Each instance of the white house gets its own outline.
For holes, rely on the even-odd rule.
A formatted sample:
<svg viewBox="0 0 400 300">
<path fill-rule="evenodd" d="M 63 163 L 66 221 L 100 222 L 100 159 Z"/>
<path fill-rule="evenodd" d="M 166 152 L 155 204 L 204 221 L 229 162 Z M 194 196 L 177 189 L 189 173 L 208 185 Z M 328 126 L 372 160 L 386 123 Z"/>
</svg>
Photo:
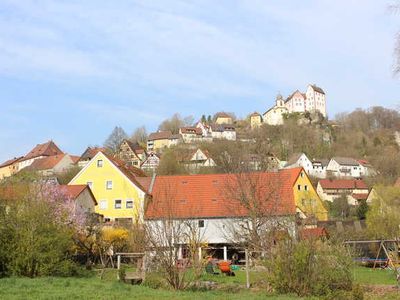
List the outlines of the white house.
<svg viewBox="0 0 400 300">
<path fill-rule="evenodd" d="M 357 160 L 358 161 L 361 167 L 361 172 L 363 176 L 373 176 L 377 175 L 377 172 L 371 164 L 366 160 Z"/>
<path fill-rule="evenodd" d="M 141 169 L 148 171 L 154 172 L 158 167 L 160 162 L 160 156 L 154 151 L 149 151 L 148 154 L 147 158 L 145 159 L 141 165 Z"/>
<path fill-rule="evenodd" d="M 214 124 L 210 126 L 211 134 L 213 139 L 223 139 L 235 141 L 237 136 L 236 135 L 236 130 L 234 126 L 235 125 L 225 124 Z"/>
<path fill-rule="evenodd" d="M 27 170 L 36 171 L 40 173 L 45 176 L 49 176 L 59 174 L 66 171 L 74 166 L 75 162 L 80 158 L 66 154 L 61 154 L 59 155 L 55 155 L 49 156 L 34 160 L 30 166 L 26 167 Z"/>
<path fill-rule="evenodd" d="M 50 156 L 63 154 L 63 153 L 53 141 L 50 141 L 45 143 L 36 145 L 31 151 L 18 161 L 18 170 L 20 170 L 31 165 L 35 160 Z"/>
<path fill-rule="evenodd" d="M 311 175 L 311 173 L 313 170 L 313 165 L 311 160 L 307 157 L 305 153 L 298 153 L 292 155 L 287 162 L 284 168 L 287 169 L 292 168 L 301 167 L 305 170 L 307 174 Z"/>
<path fill-rule="evenodd" d="M 327 201 L 332 202 L 336 199 L 344 195 L 346 196 L 349 204 L 352 205 L 358 205 L 360 200 L 368 200 L 369 191 L 368 187 L 363 180 L 359 179 L 323 179 L 318 182 L 317 188 L 317 192 L 321 199 Z"/>
<path fill-rule="evenodd" d="M 288 108 L 286 107 L 285 102 L 282 96 L 279 93 L 276 99 L 276 103 L 275 106 L 271 108 L 263 114 L 263 118 L 262 119 L 264 123 L 271 125 L 282 125 L 284 121 L 283 116 L 289 112 Z"/>
<path fill-rule="evenodd" d="M 191 151 L 188 155 L 188 156 L 182 158 L 181 163 L 186 166 L 189 170 L 194 172 L 202 168 L 208 167 L 212 167 L 217 166 L 215 162 L 211 157 L 208 151 L 199 149 L 198 147 L 195 151 Z"/>
<path fill-rule="evenodd" d="M 327 168 L 326 167 L 327 173 L 328 175 L 332 175 L 338 177 L 348 177 L 359 178 L 363 176 L 363 172 L 362 167 L 358 161 L 352 158 L 344 157 L 333 157 L 329 162 Z"/>
<path fill-rule="evenodd" d="M 181 135 L 183 140 L 185 143 L 200 142 L 203 140 L 203 133 L 201 128 L 195 127 L 181 127 L 179 130 L 179 134 Z"/>
<path fill-rule="evenodd" d="M 313 158 L 312 163 L 313 168 L 311 172 L 310 170 L 310 175 L 317 178 L 326 178 L 327 176 L 327 168 L 329 161 L 328 159 L 314 159 Z"/>
<path fill-rule="evenodd" d="M 245 226 L 240 227 L 248 221 L 249 212 L 244 206 L 227 196 L 226 185 L 230 183 L 234 184 L 236 177 L 231 174 L 208 174 L 206 175 L 162 176 L 156 176 L 148 188 L 149 199 L 145 213 L 145 221 L 148 226 L 158 228 L 168 221 L 176 223 L 174 227 L 183 226 L 185 222 L 190 222 L 191 226 L 196 226 L 198 238 L 209 247 L 220 249 L 219 258 L 230 259 L 233 254 L 237 253 L 233 245 L 239 242 L 236 232 L 240 232 Z M 264 201 L 260 203 L 259 210 L 269 217 L 263 230 L 267 230 L 275 224 L 281 232 L 286 232 L 289 236 L 296 237 L 296 208 L 293 183 L 289 176 L 276 172 L 269 173 L 253 173 L 263 179 L 259 181 L 262 186 L 258 187 L 264 192 L 256 195 L 275 193 L 279 196 L 279 201 L 272 206 Z M 185 247 L 184 234 L 176 237 L 180 250 Z M 267 183 L 275 178 L 280 189 L 276 190 Z M 294 171 L 285 170 L 286 174 Z M 287 188 L 288 184 L 293 188 Z M 296 174 L 303 170 L 299 169 Z M 182 250 L 180 256 L 184 255 Z"/>
</svg>

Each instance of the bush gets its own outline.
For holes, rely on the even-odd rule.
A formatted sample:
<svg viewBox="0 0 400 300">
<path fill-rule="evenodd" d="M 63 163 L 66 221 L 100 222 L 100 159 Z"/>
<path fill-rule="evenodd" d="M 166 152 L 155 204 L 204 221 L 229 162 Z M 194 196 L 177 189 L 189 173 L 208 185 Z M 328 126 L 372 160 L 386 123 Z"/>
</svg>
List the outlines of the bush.
<svg viewBox="0 0 400 300">
<path fill-rule="evenodd" d="M 77 266 L 71 261 L 71 252 L 73 245 L 74 227 L 70 217 L 70 211 L 63 207 L 60 203 L 66 206 L 67 200 L 63 196 L 50 188 L 44 187 L 38 187 L 26 193 L 25 195 L 11 201 L 0 200 L 0 275 L 4 276 L 13 275 L 33 277 L 40 276 L 49 276 L 53 275 L 64 276 L 68 276 L 78 274 Z"/>
<path fill-rule="evenodd" d="M 319 296 L 328 295 L 335 291 L 344 290 L 348 291 L 352 289 L 352 275 L 351 271 L 352 261 L 345 248 L 341 246 L 332 245 L 315 241 L 302 241 L 298 243 L 287 241 L 278 245 L 267 264 L 268 272 L 267 277 L 273 288 L 280 293 L 295 293 L 300 296 L 314 295 Z"/>
</svg>

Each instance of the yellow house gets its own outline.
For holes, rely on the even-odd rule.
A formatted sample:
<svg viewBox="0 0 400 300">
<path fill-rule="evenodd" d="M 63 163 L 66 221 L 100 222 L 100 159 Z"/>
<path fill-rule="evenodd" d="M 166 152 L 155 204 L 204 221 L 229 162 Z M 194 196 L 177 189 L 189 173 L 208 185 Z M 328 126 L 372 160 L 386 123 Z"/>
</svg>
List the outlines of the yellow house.
<svg viewBox="0 0 400 300">
<path fill-rule="evenodd" d="M 294 172 L 298 174 L 297 178 L 294 183 L 293 190 L 297 212 L 302 216 L 315 216 L 318 220 L 323 221 L 328 220 L 328 211 L 323 202 L 317 193 L 312 184 L 306 172 L 301 168 L 294 168 L 297 169 L 301 169 L 300 173 Z"/>
<path fill-rule="evenodd" d="M 150 151 L 154 151 L 159 152 L 159 151 L 169 147 L 171 142 L 170 141 L 173 135 L 171 131 L 160 131 L 152 133 L 151 133 L 148 138 L 147 145 L 147 150 Z"/>
<path fill-rule="evenodd" d="M 255 112 L 250 115 L 250 120 L 251 128 L 254 129 L 260 127 L 262 123 L 262 117 L 259 113 Z"/>
<path fill-rule="evenodd" d="M 95 197 L 98 204 L 95 208 L 95 212 L 103 215 L 105 221 L 141 221 L 143 217 L 144 200 L 146 195 L 146 190 L 140 182 L 146 182 L 151 179 L 146 176 L 141 170 L 134 167 L 125 166 L 124 163 L 99 151 L 90 161 L 71 181 L 69 185 L 87 184 L 91 189 Z"/>
<path fill-rule="evenodd" d="M 18 170 L 18 161 L 24 157 L 20 157 L 18 158 L 11 159 L 5 162 L 0 165 L 0 180 L 7 177 L 11 176 L 17 172 Z"/>
<path fill-rule="evenodd" d="M 215 123 L 218 124 L 233 124 L 233 120 L 231 116 L 228 114 L 224 112 L 220 112 L 215 115 Z"/>
</svg>

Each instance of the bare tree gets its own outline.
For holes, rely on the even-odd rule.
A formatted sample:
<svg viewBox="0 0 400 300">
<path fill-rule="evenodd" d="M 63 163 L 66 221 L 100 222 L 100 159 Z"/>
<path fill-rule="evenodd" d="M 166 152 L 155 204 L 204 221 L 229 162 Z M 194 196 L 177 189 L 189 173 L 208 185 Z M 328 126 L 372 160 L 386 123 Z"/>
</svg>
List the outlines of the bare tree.
<svg viewBox="0 0 400 300">
<path fill-rule="evenodd" d="M 269 173 L 255 172 L 251 173 L 247 172 L 240 172 L 228 175 L 228 179 L 223 187 L 222 192 L 229 202 L 232 209 L 233 215 L 243 215 L 240 217 L 229 219 L 229 224 L 225 224 L 225 233 L 228 239 L 235 243 L 256 251 L 267 251 L 271 245 L 277 231 L 284 230 L 294 224 L 293 220 L 284 215 L 287 213 L 284 201 L 282 198 L 281 184 L 282 184 L 279 172 Z"/>
<path fill-rule="evenodd" d="M 148 250 L 153 258 L 160 272 L 164 275 L 166 280 L 171 287 L 178 290 L 187 288 L 191 283 L 199 278 L 203 266 L 202 261 L 199 256 L 198 250 L 202 243 L 202 235 L 199 229 L 197 221 L 189 218 L 179 218 L 179 199 L 176 197 L 177 193 L 177 186 L 166 185 L 153 195 L 153 203 L 149 203 L 150 217 L 146 222 L 145 228 L 148 245 Z M 186 258 L 183 260 L 182 251 L 185 247 Z"/>
<path fill-rule="evenodd" d="M 128 138 L 127 134 L 126 133 L 123 129 L 122 127 L 116 126 L 108 137 L 104 143 L 104 146 L 111 150 L 114 154 L 118 149 L 123 140 Z"/>
<path fill-rule="evenodd" d="M 193 120 L 194 120 L 192 116 L 188 116 L 184 118 L 182 118 L 180 114 L 176 113 L 172 116 L 172 117 L 163 121 L 159 126 L 159 130 L 164 131 L 170 131 L 174 134 L 176 134 L 179 132 L 179 128 L 186 126 L 190 126 L 193 124 Z"/>
<path fill-rule="evenodd" d="M 130 140 L 135 143 L 137 143 L 141 145 L 145 145 L 148 137 L 147 131 L 145 126 L 141 126 L 141 127 L 136 128 L 132 135 L 131 134 Z"/>
</svg>

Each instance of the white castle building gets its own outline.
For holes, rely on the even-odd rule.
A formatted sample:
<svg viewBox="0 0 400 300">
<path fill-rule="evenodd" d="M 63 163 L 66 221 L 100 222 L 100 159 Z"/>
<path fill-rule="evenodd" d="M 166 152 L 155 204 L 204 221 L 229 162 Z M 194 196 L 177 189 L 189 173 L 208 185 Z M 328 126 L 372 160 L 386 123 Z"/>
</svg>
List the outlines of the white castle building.
<svg viewBox="0 0 400 300">
<path fill-rule="evenodd" d="M 292 113 L 319 112 L 325 117 L 327 116 L 326 109 L 326 99 L 325 92 L 320 88 L 315 85 L 309 84 L 305 94 L 297 90 L 293 93 L 285 100 L 283 99 L 282 95 L 278 94 L 275 106 L 266 111 L 262 116 L 256 113 L 251 115 L 251 122 L 253 128 L 264 123 L 271 125 L 279 125 L 283 124 L 283 118 L 284 114 Z"/>
</svg>

